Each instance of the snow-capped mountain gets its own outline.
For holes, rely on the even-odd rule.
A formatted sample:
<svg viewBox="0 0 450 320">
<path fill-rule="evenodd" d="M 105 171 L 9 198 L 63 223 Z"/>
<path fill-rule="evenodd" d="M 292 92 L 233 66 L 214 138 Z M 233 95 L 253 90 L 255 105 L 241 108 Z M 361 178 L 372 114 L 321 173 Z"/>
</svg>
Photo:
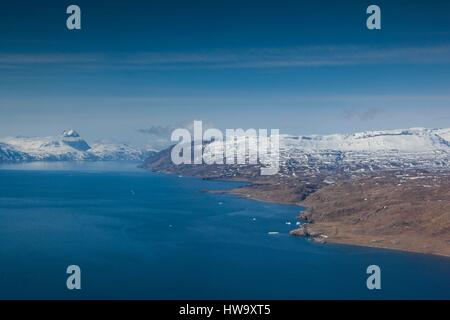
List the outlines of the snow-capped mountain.
<svg viewBox="0 0 450 320">
<path fill-rule="evenodd" d="M 279 148 L 280 174 L 294 175 L 298 173 L 310 172 L 312 174 L 320 172 L 345 172 L 368 171 L 382 169 L 419 168 L 427 168 L 450 169 L 450 129 L 436 129 L 413 128 L 406 129 L 379 131 L 371 131 L 349 134 L 315 135 L 303 136 L 279 135 Z M 225 142 L 215 141 L 203 145 L 203 160 L 207 163 L 212 163 L 211 159 L 218 159 L 224 149 L 226 154 L 238 154 L 236 142 L 226 140 Z M 169 167 L 170 159 L 162 159 L 163 157 L 168 158 L 170 152 L 164 151 L 158 156 L 154 156 L 147 160 L 145 166 L 159 170 L 167 171 L 188 170 L 185 168 Z M 225 166 L 210 166 L 209 171 L 214 170 L 216 176 L 234 176 L 242 174 L 244 167 L 237 165 L 227 165 Z M 249 151 L 245 158 L 254 161 L 258 153 L 258 138 L 241 136 L 237 138 L 238 142 L 247 139 Z M 206 167 L 201 170 L 208 170 Z"/>
<path fill-rule="evenodd" d="M 373 152 L 393 150 L 401 152 L 421 152 L 443 150 L 447 150 L 450 145 L 450 129 L 436 129 L 413 128 L 409 129 L 404 129 L 381 131 L 369 131 L 358 133 L 348 134 L 344 134 L 301 136 L 297 137 L 293 136 L 283 136 L 285 145 L 294 147 L 298 149 L 316 151 L 327 150 L 365 152 Z"/>
<path fill-rule="evenodd" d="M 406 129 L 379 131 L 369 131 L 351 134 L 344 134 L 301 136 L 280 136 L 280 155 L 282 163 L 285 167 L 291 166 L 309 168 L 330 168 L 337 167 L 347 170 L 357 169 L 364 170 L 399 168 L 445 168 L 450 169 L 450 129 L 436 129 L 413 128 Z"/>
<path fill-rule="evenodd" d="M 5 162 L 17 162 L 30 161 L 31 157 L 25 153 L 21 152 L 17 150 L 13 147 L 9 145 L 4 143 L 0 143 L 0 163 Z"/>
<path fill-rule="evenodd" d="M 112 160 L 117 161 L 139 161 L 148 156 L 151 151 L 147 151 L 125 144 L 118 144 L 96 143 L 92 145 L 88 144 L 75 130 L 65 130 L 60 136 L 52 137 L 24 137 L 6 138 L 0 139 L 0 162 L 15 162 L 38 161 L 108 161 Z"/>
<path fill-rule="evenodd" d="M 109 144 L 101 143 L 94 143 L 88 153 L 103 161 L 130 161 L 128 160 L 139 161 L 144 160 L 146 157 L 155 152 L 156 151 L 149 150 L 145 151 L 143 150 L 127 144 L 117 144 L 107 143 Z"/>
</svg>

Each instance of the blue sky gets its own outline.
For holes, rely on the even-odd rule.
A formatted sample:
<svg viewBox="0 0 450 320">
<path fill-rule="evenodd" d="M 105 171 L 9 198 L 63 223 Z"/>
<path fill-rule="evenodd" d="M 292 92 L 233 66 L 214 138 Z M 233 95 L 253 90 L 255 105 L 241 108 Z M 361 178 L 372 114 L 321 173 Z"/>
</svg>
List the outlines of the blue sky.
<svg viewBox="0 0 450 320">
<path fill-rule="evenodd" d="M 450 127 L 450 3 L 446 1 L 262 1 L 121 1 L 18 1 L 2 4 L 0 11 L 0 136 L 29 135 L 52 135 L 66 128 L 74 128 L 89 139 L 106 139 L 143 143 L 155 138 L 142 132 L 164 132 L 156 129 L 169 128 L 197 118 L 219 128 L 280 128 L 281 132 L 297 134 L 327 133 L 410 127 Z M 77 3 L 82 9 L 82 31 L 70 31 L 65 28 L 66 6 Z M 366 28 L 366 7 L 377 3 L 382 9 L 382 30 L 370 31 Z"/>
</svg>

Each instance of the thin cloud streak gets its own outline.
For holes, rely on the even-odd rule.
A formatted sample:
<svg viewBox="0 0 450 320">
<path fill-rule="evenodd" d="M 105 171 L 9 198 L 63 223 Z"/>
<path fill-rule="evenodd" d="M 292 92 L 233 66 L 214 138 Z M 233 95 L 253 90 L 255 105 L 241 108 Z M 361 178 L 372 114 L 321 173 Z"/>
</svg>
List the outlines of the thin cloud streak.
<svg viewBox="0 0 450 320">
<path fill-rule="evenodd" d="M 276 49 L 259 49 L 243 50 L 234 52 L 214 51 L 203 53 L 151 53 L 115 55 L 103 54 L 0 54 L 0 69 L 6 69 L 40 67 L 50 68 L 65 65 L 65 67 L 78 68 L 85 71 L 108 70 L 165 70 L 200 69 L 261 68 L 288 68 L 321 67 L 364 65 L 415 64 L 450 64 L 450 45 L 442 45 L 444 46 L 385 48 L 378 47 L 374 48 L 357 46 L 346 46 L 342 47 L 332 46 L 305 47 Z"/>
<path fill-rule="evenodd" d="M 263 93 L 256 95 L 242 95 L 242 92 L 232 91 L 227 95 L 217 95 L 213 96 L 203 95 L 191 95 L 187 96 L 181 95 L 177 95 L 129 96 L 74 96 L 70 95 L 64 96 L 56 96 L 50 97 L 44 96 L 45 101 L 49 103 L 62 103 L 68 100 L 84 103 L 91 101 L 98 103 L 107 104 L 113 102 L 139 104 L 163 104 L 172 103 L 176 105 L 183 103 L 212 103 L 217 102 L 234 104 L 239 102 L 246 103 L 251 103 L 262 100 L 271 103 L 283 103 L 287 102 L 296 103 L 305 103 L 312 102 L 329 103 L 338 102 L 345 103 L 350 102 L 357 103 L 371 101 L 379 103 L 392 102 L 435 102 L 450 103 L 450 95 L 411 95 L 407 94 L 403 95 L 369 95 L 359 94 L 351 95 L 347 94 L 337 95 L 306 95 L 292 96 L 283 94 L 281 95 L 266 95 Z M 36 95 L 24 97 L 8 96 L 4 94 L 0 96 L 0 107 L 13 103 L 17 103 L 28 104 L 43 98 L 42 96 Z"/>
</svg>

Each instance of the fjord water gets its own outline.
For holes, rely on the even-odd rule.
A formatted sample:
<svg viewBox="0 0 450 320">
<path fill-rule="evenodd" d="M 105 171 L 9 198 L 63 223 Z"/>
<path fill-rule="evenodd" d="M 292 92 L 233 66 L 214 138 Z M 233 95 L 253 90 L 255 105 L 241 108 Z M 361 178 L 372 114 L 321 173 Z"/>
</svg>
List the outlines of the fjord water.
<svg viewBox="0 0 450 320">
<path fill-rule="evenodd" d="M 94 298 L 182 299 L 219 298 L 275 299 L 350 298 L 370 299 L 389 298 L 450 298 L 450 259 L 441 257 L 351 246 L 314 244 L 304 239 L 289 236 L 288 232 L 294 227 L 299 207 L 259 202 L 228 195 L 201 192 L 206 189 L 224 189 L 238 186 L 239 183 L 222 182 L 150 173 L 136 168 L 135 164 L 94 163 L 82 164 L 50 163 L 0 167 L 0 299 L 27 298 L 89 299 Z M 70 291 L 66 289 L 66 267 L 73 264 L 81 266 L 82 289 Z M 366 267 L 373 264 L 381 266 L 381 290 L 369 291 L 366 286 Z"/>
</svg>

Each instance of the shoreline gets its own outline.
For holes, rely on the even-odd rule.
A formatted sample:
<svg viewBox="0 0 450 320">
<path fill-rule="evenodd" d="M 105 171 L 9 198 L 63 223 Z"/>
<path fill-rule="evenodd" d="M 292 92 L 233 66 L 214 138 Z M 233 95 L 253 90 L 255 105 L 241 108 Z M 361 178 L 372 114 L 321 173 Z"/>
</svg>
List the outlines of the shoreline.
<svg viewBox="0 0 450 320">
<path fill-rule="evenodd" d="M 322 196 L 328 197 L 332 193 L 329 186 L 321 187 L 315 192 L 308 196 L 302 201 L 296 201 L 295 188 L 290 185 L 284 185 L 281 193 L 277 191 L 277 187 L 280 188 L 280 183 L 273 183 L 273 181 L 259 181 L 255 179 L 242 177 L 238 178 L 203 177 L 194 175 L 182 175 L 182 177 L 190 177 L 204 180 L 230 182 L 239 182 L 245 184 L 239 187 L 216 190 L 199 190 L 203 192 L 222 194 L 228 194 L 248 200 L 294 206 L 298 207 L 298 212 L 296 217 L 298 221 L 305 221 L 303 216 L 311 214 L 311 211 L 317 211 L 313 214 L 315 222 L 306 224 L 308 232 L 301 231 L 302 227 L 291 230 L 290 235 L 307 238 L 317 243 L 322 244 L 326 243 L 392 250 L 403 252 L 422 254 L 450 258 L 450 246 L 442 246 L 435 248 L 423 244 L 431 240 L 425 236 L 418 236 L 419 233 L 413 235 L 409 234 L 402 234 L 394 236 L 388 235 L 359 234 L 354 232 L 345 221 L 334 220 L 330 222 L 326 220 L 315 219 L 322 203 Z M 176 172 L 167 172 L 150 170 L 151 172 L 175 176 Z M 141 172 L 150 171 L 144 167 L 138 166 L 136 171 Z M 313 200 L 317 195 L 321 195 L 318 200 Z M 334 234 L 336 229 L 339 229 L 339 234 Z M 412 245 L 417 245 L 422 247 L 415 247 Z M 450 243 L 450 236 L 447 241 Z"/>
<path fill-rule="evenodd" d="M 446 168 L 430 169 L 410 167 L 391 168 L 339 170 L 324 168 L 320 170 L 287 171 L 283 174 L 271 176 L 260 176 L 256 166 L 237 167 L 230 171 L 219 165 L 208 166 L 204 165 L 173 165 L 170 161 L 169 148 L 144 163 L 143 168 L 153 171 L 195 177 L 207 180 L 236 181 L 242 182 L 246 185 L 218 191 L 252 200 L 299 206 L 298 219 L 308 223 L 308 234 L 298 230 L 293 234 L 309 237 L 320 242 L 328 242 L 422 253 L 450 257 L 450 170 Z"/>
<path fill-rule="evenodd" d="M 404 235 L 391 236 L 381 235 L 376 236 L 368 234 L 364 235 L 348 232 L 348 226 L 341 222 L 335 221 L 335 223 L 315 221 L 314 222 L 305 224 L 309 230 L 308 235 L 298 231 L 302 228 L 293 229 L 290 234 L 293 236 L 308 238 L 319 244 L 327 244 L 325 243 L 344 245 L 391 250 L 402 252 L 429 255 L 440 257 L 450 258 L 450 252 L 444 251 L 440 249 L 433 249 L 426 245 L 427 241 L 426 237 L 422 237 L 412 236 L 408 234 Z M 298 221 L 302 220 L 301 216 L 305 214 L 310 214 L 312 208 L 307 204 L 308 200 L 295 202 L 278 199 L 272 195 L 261 192 L 256 192 L 251 188 L 256 186 L 253 182 L 245 180 L 239 180 L 250 184 L 237 188 L 222 190 L 206 190 L 204 192 L 224 194 L 229 194 L 250 200 L 281 204 L 284 205 L 294 205 L 298 207 L 299 211 L 297 217 Z M 335 236 L 329 231 L 335 229 L 345 230 L 344 235 Z M 419 247 L 414 247 L 413 245 L 421 242 L 426 244 Z M 237 181 L 234 179 L 221 179 L 224 181 Z M 322 188 L 318 190 L 323 192 Z"/>
<path fill-rule="evenodd" d="M 290 202 L 273 200 L 260 198 L 256 196 L 254 196 L 249 193 L 247 194 L 243 192 L 235 191 L 240 189 L 242 188 L 232 188 L 234 189 L 216 190 L 211 190 L 207 189 L 205 190 L 201 190 L 201 191 L 206 193 L 221 194 L 226 194 L 235 196 L 244 199 L 261 202 L 276 204 L 285 205 L 296 206 L 299 208 L 303 208 L 308 209 L 302 205 L 298 203 L 294 203 Z M 228 180 L 222 180 L 226 182 Z M 246 187 L 241 187 L 244 188 Z"/>
</svg>

